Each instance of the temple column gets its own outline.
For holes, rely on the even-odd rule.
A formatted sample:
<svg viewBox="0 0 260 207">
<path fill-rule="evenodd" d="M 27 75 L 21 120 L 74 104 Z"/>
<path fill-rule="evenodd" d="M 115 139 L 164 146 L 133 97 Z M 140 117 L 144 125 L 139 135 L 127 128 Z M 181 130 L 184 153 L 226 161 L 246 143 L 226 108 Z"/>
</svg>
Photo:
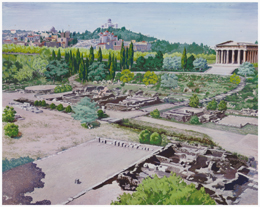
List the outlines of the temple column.
<svg viewBox="0 0 260 207">
<path fill-rule="evenodd" d="M 227 57 L 226 61 L 227 59 L 226 64 L 229 64 L 229 50 L 227 50 Z"/>
<path fill-rule="evenodd" d="M 237 61 L 238 59 L 238 64 L 240 64 L 240 50 L 238 50 L 238 54 Z"/>
<path fill-rule="evenodd" d="M 223 64 L 223 50 L 221 50 L 221 64 Z"/>
<path fill-rule="evenodd" d="M 246 62 L 246 50 L 244 50 L 243 62 Z"/>
<path fill-rule="evenodd" d="M 232 50 L 232 64 L 234 64 L 235 52 L 235 50 Z"/>
<path fill-rule="evenodd" d="M 219 56 L 218 53 L 219 51 L 217 49 L 216 54 L 216 64 L 218 64 L 218 60 Z"/>
</svg>

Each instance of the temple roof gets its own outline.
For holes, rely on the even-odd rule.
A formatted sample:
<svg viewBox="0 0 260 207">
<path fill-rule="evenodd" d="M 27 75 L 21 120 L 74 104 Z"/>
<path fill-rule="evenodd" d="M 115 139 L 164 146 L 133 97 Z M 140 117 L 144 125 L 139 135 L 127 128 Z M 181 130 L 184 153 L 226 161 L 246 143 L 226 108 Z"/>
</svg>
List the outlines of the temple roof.
<svg viewBox="0 0 260 207">
<path fill-rule="evenodd" d="M 216 47 L 221 46 L 236 46 L 243 45 L 246 46 L 244 45 L 251 46 L 259 46 L 257 44 L 245 42 L 237 42 L 230 40 L 231 41 L 227 41 L 222 43 L 217 44 Z"/>
</svg>

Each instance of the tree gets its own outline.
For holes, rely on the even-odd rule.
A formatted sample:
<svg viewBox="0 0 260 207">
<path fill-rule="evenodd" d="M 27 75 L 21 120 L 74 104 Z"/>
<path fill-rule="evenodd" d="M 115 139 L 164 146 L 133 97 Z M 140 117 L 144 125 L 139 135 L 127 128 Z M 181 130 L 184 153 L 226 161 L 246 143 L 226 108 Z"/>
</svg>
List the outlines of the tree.
<svg viewBox="0 0 260 207">
<path fill-rule="evenodd" d="M 122 71 L 121 74 L 120 81 L 122 81 L 124 83 L 130 82 L 134 77 L 134 73 L 129 70 L 130 69 L 126 69 Z"/>
<path fill-rule="evenodd" d="M 195 116 L 192 116 L 189 122 L 191 123 L 189 124 L 200 124 L 198 116 L 194 115 Z"/>
<path fill-rule="evenodd" d="M 165 57 L 163 63 L 163 69 L 168 70 L 179 70 L 181 67 L 181 57 L 175 56 L 173 57 Z"/>
<path fill-rule="evenodd" d="M 135 191 L 131 194 L 127 194 L 125 193 L 119 196 L 117 201 L 112 201 L 111 205 L 203 205 L 201 204 L 208 205 L 216 205 L 215 201 L 211 198 L 209 194 L 206 193 L 204 188 L 202 187 L 198 190 L 196 189 L 196 185 L 192 183 L 188 185 L 183 180 L 180 176 L 175 176 L 177 175 L 172 173 L 168 178 L 165 176 L 161 178 L 154 174 L 153 178 L 148 177 L 143 180 L 141 184 L 139 184 Z"/>
<path fill-rule="evenodd" d="M 6 107 L 3 112 L 2 119 L 3 122 L 13 122 L 15 120 L 15 116 L 16 112 L 13 107 L 6 106 Z"/>
<path fill-rule="evenodd" d="M 146 62 L 146 59 L 142 56 L 138 57 L 138 59 L 136 61 L 136 67 L 141 68 L 139 69 L 143 69 Z"/>
<path fill-rule="evenodd" d="M 56 60 L 56 57 L 55 52 L 56 51 L 52 50 L 52 56 L 51 60 Z"/>
<path fill-rule="evenodd" d="M 110 71 L 110 76 L 111 80 L 113 80 L 115 76 L 115 68 L 114 63 L 115 65 L 114 59 L 114 55 L 113 55 L 111 60 Z"/>
<path fill-rule="evenodd" d="M 237 73 L 235 73 L 231 75 L 230 78 L 230 82 L 232 83 L 239 84 L 240 82 L 241 81 L 239 76 L 237 75 L 235 74 Z"/>
<path fill-rule="evenodd" d="M 108 60 L 107 64 L 108 68 L 110 68 L 111 62 L 111 53 L 109 52 Z"/>
<path fill-rule="evenodd" d="M 102 62 L 102 52 L 100 46 L 99 49 L 97 59 L 98 62 Z"/>
<path fill-rule="evenodd" d="M 193 63 L 195 59 L 195 58 L 192 54 L 187 60 L 187 69 L 193 69 L 194 65 L 193 67 Z"/>
<path fill-rule="evenodd" d="M 99 110 L 97 111 L 98 117 L 99 119 L 104 117 L 104 113 L 103 110 Z"/>
<path fill-rule="evenodd" d="M 236 74 L 240 75 L 245 76 L 245 77 L 249 75 L 254 75 L 255 68 L 254 68 L 253 64 L 252 64 L 249 62 L 245 62 L 243 63 L 242 64 L 238 69 L 238 73 Z"/>
<path fill-rule="evenodd" d="M 90 59 L 86 58 L 85 63 L 85 80 L 88 81 L 88 73 L 89 69 L 88 71 L 89 65 L 89 60 Z"/>
<path fill-rule="evenodd" d="M 164 73 L 161 77 L 161 87 L 169 88 L 173 88 L 173 89 L 177 87 L 178 87 L 178 78 L 175 74 L 171 73 Z"/>
<path fill-rule="evenodd" d="M 131 69 L 133 65 L 134 55 L 133 43 L 131 42 L 129 46 L 128 55 L 128 64 L 130 67 Z"/>
<path fill-rule="evenodd" d="M 51 103 L 50 106 L 51 109 L 55 109 L 56 107 L 57 106 L 53 103 Z"/>
<path fill-rule="evenodd" d="M 212 100 L 212 101 L 208 103 L 207 108 L 207 110 L 216 110 L 217 108 L 217 103 L 215 99 Z"/>
<path fill-rule="evenodd" d="M 85 69 L 84 62 L 81 62 L 80 66 L 79 67 L 79 77 L 82 82 L 85 80 Z"/>
<path fill-rule="evenodd" d="M 184 48 L 181 60 L 181 67 L 185 70 L 187 67 L 187 60 L 186 49 L 184 46 Z"/>
<path fill-rule="evenodd" d="M 161 135 L 156 132 L 154 132 L 150 137 L 150 144 L 155 145 L 156 145 L 160 146 L 162 141 L 162 137 L 160 136 Z"/>
<path fill-rule="evenodd" d="M 194 68 L 197 69 L 201 70 L 206 69 L 208 68 L 207 61 L 206 59 L 200 58 L 196 58 L 193 62 Z"/>
<path fill-rule="evenodd" d="M 90 49 L 89 60 L 89 65 L 92 65 L 94 61 L 94 53 L 92 45 L 91 45 Z"/>
<path fill-rule="evenodd" d="M 145 129 L 147 130 L 140 131 L 142 132 L 139 134 L 139 142 L 143 144 L 149 144 L 150 142 L 150 134 L 151 134 L 149 130 Z"/>
<path fill-rule="evenodd" d="M 218 105 L 218 110 L 221 111 L 226 111 L 227 109 L 227 103 L 223 100 L 222 99 Z"/>
<path fill-rule="evenodd" d="M 255 44 L 258 44 L 258 41 L 256 39 Z"/>
<path fill-rule="evenodd" d="M 57 56 L 57 60 L 59 60 L 60 62 L 61 58 L 61 53 L 59 48 L 58 50 Z"/>
<path fill-rule="evenodd" d="M 69 105 L 65 108 L 65 112 L 68 113 L 72 112 L 72 109 L 70 105 Z"/>
<path fill-rule="evenodd" d="M 121 45 L 120 56 L 120 67 L 121 69 L 125 68 L 125 50 L 123 41 Z"/>
<path fill-rule="evenodd" d="M 153 72 L 147 71 L 144 75 L 144 77 L 143 82 L 146 84 L 144 85 L 155 84 L 158 82 L 158 76 Z"/>
<path fill-rule="evenodd" d="M 196 108 L 198 108 L 199 103 L 199 99 L 196 94 L 193 94 L 191 98 L 190 96 L 189 102 L 189 106 Z"/>
<path fill-rule="evenodd" d="M 57 107 L 58 112 L 59 111 L 63 111 L 64 109 L 63 105 L 61 104 L 60 103 Z"/>
<path fill-rule="evenodd" d="M 19 132 L 19 128 L 17 124 L 16 126 L 14 123 L 8 123 L 4 126 L 5 134 L 6 135 L 10 137 L 15 137 L 17 136 Z"/>
<path fill-rule="evenodd" d="M 98 106 L 97 108 L 97 103 L 93 101 L 91 101 L 91 99 L 87 97 L 85 97 L 81 99 L 76 106 L 72 106 L 73 111 L 76 112 L 71 116 L 76 120 L 80 120 L 82 124 L 83 123 L 90 123 L 94 121 L 98 118 L 97 114 Z"/>
<path fill-rule="evenodd" d="M 108 76 L 108 71 L 105 64 L 103 63 L 98 62 L 94 62 L 93 64 L 89 66 L 88 71 L 88 81 L 101 81 L 106 78 L 107 74 Z"/>
<path fill-rule="evenodd" d="M 69 70 L 68 69 L 68 65 L 62 61 L 54 60 L 52 60 L 46 67 L 46 72 L 45 70 L 44 75 L 48 78 L 52 79 L 53 80 L 53 84 L 58 78 L 62 78 L 61 79 L 67 74 L 68 74 Z"/>
<path fill-rule="evenodd" d="M 41 105 L 41 106 L 45 107 L 43 106 L 46 106 L 46 101 L 44 100 L 42 100 Z"/>
<path fill-rule="evenodd" d="M 160 113 L 158 109 L 154 109 L 156 110 L 150 112 L 150 114 L 152 117 L 153 118 L 159 118 L 160 117 Z"/>
<path fill-rule="evenodd" d="M 163 64 L 163 59 L 164 61 L 163 54 L 161 51 L 158 51 L 154 58 L 152 62 L 154 63 L 152 63 L 155 68 L 157 68 L 157 70 L 160 70 L 162 68 Z"/>
</svg>

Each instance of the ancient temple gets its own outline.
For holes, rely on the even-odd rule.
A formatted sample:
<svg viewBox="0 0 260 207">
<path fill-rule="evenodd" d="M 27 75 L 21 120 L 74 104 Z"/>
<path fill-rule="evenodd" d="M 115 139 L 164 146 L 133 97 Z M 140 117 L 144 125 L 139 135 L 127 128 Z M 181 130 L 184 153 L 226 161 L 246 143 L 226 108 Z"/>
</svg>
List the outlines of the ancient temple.
<svg viewBox="0 0 260 207">
<path fill-rule="evenodd" d="M 258 45 L 253 43 L 252 43 L 228 41 L 216 45 L 216 64 L 235 64 L 239 65 L 243 63 L 244 62 L 257 63 L 258 61 Z"/>
</svg>

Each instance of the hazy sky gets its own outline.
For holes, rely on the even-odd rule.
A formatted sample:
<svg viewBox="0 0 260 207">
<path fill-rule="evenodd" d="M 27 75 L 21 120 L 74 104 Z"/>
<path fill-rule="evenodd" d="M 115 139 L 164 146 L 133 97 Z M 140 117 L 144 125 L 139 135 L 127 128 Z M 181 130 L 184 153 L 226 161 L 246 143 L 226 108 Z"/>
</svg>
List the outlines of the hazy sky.
<svg viewBox="0 0 260 207">
<path fill-rule="evenodd" d="M 41 3 L 35 3 L 31 2 L 27 3 L 4 2 L 2 8 L 3 8 L 2 17 L 2 29 L 48 30 L 53 26 L 58 30 L 66 30 L 82 32 L 86 30 L 92 31 L 106 22 L 108 18 L 111 18 L 113 23 L 118 23 L 119 27 L 124 26 L 132 31 L 141 33 L 172 42 L 191 43 L 193 42 L 206 44 L 213 46 L 218 43 L 230 40 L 239 41 L 256 42 L 258 35 L 258 3 L 161 3 L 87 3 L 51 3 L 47 2 Z"/>
</svg>

